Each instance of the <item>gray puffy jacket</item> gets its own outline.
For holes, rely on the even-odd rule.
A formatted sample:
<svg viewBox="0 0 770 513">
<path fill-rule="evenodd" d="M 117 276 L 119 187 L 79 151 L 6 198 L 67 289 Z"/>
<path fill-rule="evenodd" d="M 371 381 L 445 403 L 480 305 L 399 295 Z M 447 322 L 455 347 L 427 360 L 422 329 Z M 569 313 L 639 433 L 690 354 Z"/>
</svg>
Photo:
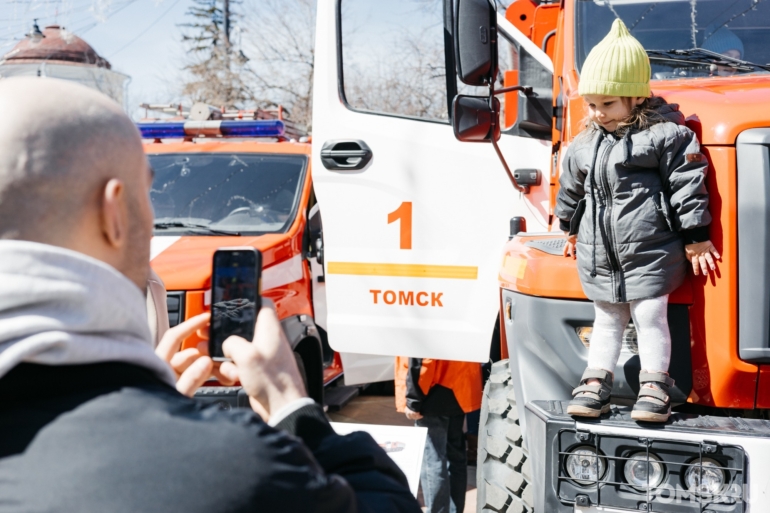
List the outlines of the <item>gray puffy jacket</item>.
<svg viewBox="0 0 770 513">
<path fill-rule="evenodd" d="M 708 194 L 705 183 L 708 162 L 702 153 L 696 135 L 683 125 L 684 118 L 674 103 L 661 106 L 658 112 L 671 121 L 661 122 L 641 131 L 631 130 L 620 138 L 596 126 L 587 128 L 568 148 L 564 157 L 556 210 L 562 229 L 578 234 L 577 247 L 578 271 L 584 291 L 588 299 L 615 303 L 657 297 L 671 293 L 682 284 L 687 271 L 684 244 L 709 240 L 707 225 L 712 221 L 708 209 Z"/>
</svg>

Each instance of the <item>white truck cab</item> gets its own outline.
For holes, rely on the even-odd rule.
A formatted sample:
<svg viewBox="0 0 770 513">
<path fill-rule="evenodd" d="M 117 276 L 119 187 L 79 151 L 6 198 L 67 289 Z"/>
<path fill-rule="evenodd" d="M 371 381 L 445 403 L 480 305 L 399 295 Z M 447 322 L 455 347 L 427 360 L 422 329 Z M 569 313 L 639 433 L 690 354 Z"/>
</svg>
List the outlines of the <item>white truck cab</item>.
<svg viewBox="0 0 770 513">
<path fill-rule="evenodd" d="M 551 169 L 551 133 L 504 126 L 499 146 L 504 154 L 516 159 L 516 168 L 533 175 L 526 199 L 511 185 L 494 150 L 487 144 L 471 145 L 457 141 L 448 117 L 456 91 L 467 89 L 456 78 L 451 31 L 453 10 L 440 1 L 396 0 L 318 0 L 314 89 L 313 177 L 316 194 L 323 213 L 329 340 L 336 351 L 483 362 L 488 360 L 491 340 L 499 312 L 498 275 L 501 245 L 509 233 L 509 220 L 516 215 L 525 218 L 530 231 L 547 231 Z M 553 70 L 551 59 L 504 18 L 499 16 L 500 56 L 509 69 L 526 56 L 529 73 L 546 77 L 550 88 Z"/>
</svg>

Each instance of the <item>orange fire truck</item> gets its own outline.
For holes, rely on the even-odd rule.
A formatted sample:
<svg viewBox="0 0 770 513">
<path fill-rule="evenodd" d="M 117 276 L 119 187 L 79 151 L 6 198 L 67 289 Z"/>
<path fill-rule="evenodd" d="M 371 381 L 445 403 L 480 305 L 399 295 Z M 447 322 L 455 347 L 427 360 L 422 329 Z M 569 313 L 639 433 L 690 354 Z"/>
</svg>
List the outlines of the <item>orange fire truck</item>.
<svg viewBox="0 0 770 513">
<path fill-rule="evenodd" d="M 282 109 L 271 110 L 231 111 L 196 103 L 188 112 L 178 105 L 144 105 L 145 109 L 165 115 L 163 119 L 146 119 L 138 124 L 146 143 L 146 151 L 155 175 L 150 195 L 156 216 L 150 263 L 167 287 L 167 306 L 171 326 L 209 309 L 212 256 L 217 247 L 251 245 L 263 253 L 262 294 L 274 302 L 311 397 L 323 405 L 325 386 L 336 385 L 343 373 L 343 357 L 348 367 L 356 370 L 358 361 L 353 354 L 341 355 L 330 349 L 325 329 L 325 304 L 321 216 L 313 193 L 310 160 L 310 139 L 284 118 Z M 201 398 L 229 406 L 244 405 L 248 401 L 239 387 L 205 386 L 197 393 Z M 387 379 L 392 363 L 388 358 L 366 367 L 367 382 Z M 329 401 L 334 406 L 349 399 L 357 390 L 336 388 Z M 200 340 L 196 335 L 184 341 L 183 348 L 195 347 Z M 350 376 L 347 383 L 355 383 L 355 376 Z"/>
<path fill-rule="evenodd" d="M 315 188 L 324 213 L 329 332 L 333 347 L 351 351 L 476 361 L 500 354 L 485 389 L 479 438 L 478 511 L 519 512 L 760 512 L 770 508 L 770 268 L 770 0 L 514 0 L 503 17 L 489 0 L 406 1 L 319 0 L 314 94 Z M 566 404 L 586 365 L 595 310 L 582 291 L 574 260 L 562 257 L 564 238 L 553 215 L 563 152 L 581 129 L 586 110 L 578 92 L 581 67 L 589 50 L 600 40 L 619 17 L 648 51 L 652 67 L 652 92 L 679 106 L 709 159 L 710 235 L 723 257 L 716 277 L 691 277 L 670 299 L 674 416 L 662 427 L 633 423 L 628 406 L 638 395 L 639 361 L 635 327 L 629 324 L 615 375 L 612 413 L 594 421 L 566 416 Z M 437 102 L 415 106 L 386 95 L 394 88 L 408 92 L 445 91 L 446 108 Z M 408 298 L 417 293 L 440 295 L 441 303 L 422 307 Z M 389 62 L 397 77 L 384 76 L 385 88 L 367 81 Z M 368 155 L 368 163 L 345 161 L 350 151 Z M 510 239 L 500 256 L 499 249 L 510 218 Z M 492 316 L 499 320 L 500 344 L 492 335 Z M 717 31 L 726 37 L 720 46 L 706 42 Z"/>
<path fill-rule="evenodd" d="M 559 224 L 552 216 L 559 175 L 558 159 L 583 126 L 584 103 L 577 93 L 581 63 L 615 18 L 622 18 L 649 52 L 654 93 L 680 106 L 709 160 L 711 237 L 721 248 L 723 260 L 717 277 L 693 276 L 670 298 L 669 321 L 673 342 L 671 376 L 676 380 L 677 415 L 663 428 L 631 422 L 626 407 L 638 394 L 639 361 L 633 324 L 624 333 L 623 355 L 615 371 L 612 414 L 595 422 L 567 417 L 564 402 L 579 379 L 590 342 L 593 312 L 582 291 L 573 260 L 562 257 L 563 236 L 528 234 L 520 223 L 505 248 L 500 271 L 503 353 L 509 359 L 496 363 L 485 391 L 479 458 L 479 506 L 498 511 L 629 511 L 765 511 L 770 477 L 762 461 L 770 454 L 770 383 L 766 364 L 770 362 L 770 339 L 767 246 L 770 211 L 770 65 L 770 52 L 761 42 L 770 39 L 770 6 L 753 1 L 722 2 L 570 1 L 547 3 L 519 0 L 510 5 L 504 17 L 548 54 L 554 65 L 553 79 L 541 82 L 521 65 L 519 72 L 506 73 L 504 87 L 525 86 L 504 99 L 520 126 L 530 120 L 543 128 L 553 147 L 553 164 L 547 186 L 550 190 L 549 222 Z M 708 49 L 708 35 L 729 29 L 724 47 Z M 551 106 L 546 115 L 526 106 L 545 102 Z"/>
</svg>

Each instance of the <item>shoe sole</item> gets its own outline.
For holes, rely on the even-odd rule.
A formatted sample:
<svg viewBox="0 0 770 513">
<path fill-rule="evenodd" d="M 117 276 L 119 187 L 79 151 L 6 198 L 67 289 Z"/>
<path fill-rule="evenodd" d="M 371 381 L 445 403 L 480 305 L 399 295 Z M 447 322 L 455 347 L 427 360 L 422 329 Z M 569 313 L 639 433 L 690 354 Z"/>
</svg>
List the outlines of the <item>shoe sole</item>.
<svg viewBox="0 0 770 513">
<path fill-rule="evenodd" d="M 632 419 L 636 421 L 649 422 L 665 422 L 669 419 L 670 415 L 670 410 L 666 413 L 658 413 L 636 410 L 638 411 L 632 411 L 631 415 Z"/>
<path fill-rule="evenodd" d="M 569 405 L 566 412 L 570 415 L 595 418 L 610 411 L 610 405 L 608 404 L 603 406 L 602 406 L 601 410 L 598 410 L 578 405 Z"/>
</svg>

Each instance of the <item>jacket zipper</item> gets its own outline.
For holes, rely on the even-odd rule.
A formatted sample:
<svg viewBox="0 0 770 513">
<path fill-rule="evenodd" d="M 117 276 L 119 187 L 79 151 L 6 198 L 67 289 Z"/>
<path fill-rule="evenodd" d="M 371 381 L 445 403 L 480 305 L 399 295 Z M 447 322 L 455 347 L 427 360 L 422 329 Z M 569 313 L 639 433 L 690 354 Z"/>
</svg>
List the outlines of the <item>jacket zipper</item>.
<svg viewBox="0 0 770 513">
<path fill-rule="evenodd" d="M 604 216 L 605 229 L 607 236 L 607 240 L 605 246 L 611 270 L 613 276 L 618 275 L 616 290 L 613 290 L 613 296 L 617 298 L 620 302 L 624 301 L 625 297 L 623 281 L 620 275 L 619 257 L 615 243 L 614 230 L 612 223 L 612 210 L 613 202 L 606 168 L 611 151 L 618 142 L 618 140 L 614 140 L 605 151 L 602 159 L 601 174 L 606 206 Z"/>
</svg>

